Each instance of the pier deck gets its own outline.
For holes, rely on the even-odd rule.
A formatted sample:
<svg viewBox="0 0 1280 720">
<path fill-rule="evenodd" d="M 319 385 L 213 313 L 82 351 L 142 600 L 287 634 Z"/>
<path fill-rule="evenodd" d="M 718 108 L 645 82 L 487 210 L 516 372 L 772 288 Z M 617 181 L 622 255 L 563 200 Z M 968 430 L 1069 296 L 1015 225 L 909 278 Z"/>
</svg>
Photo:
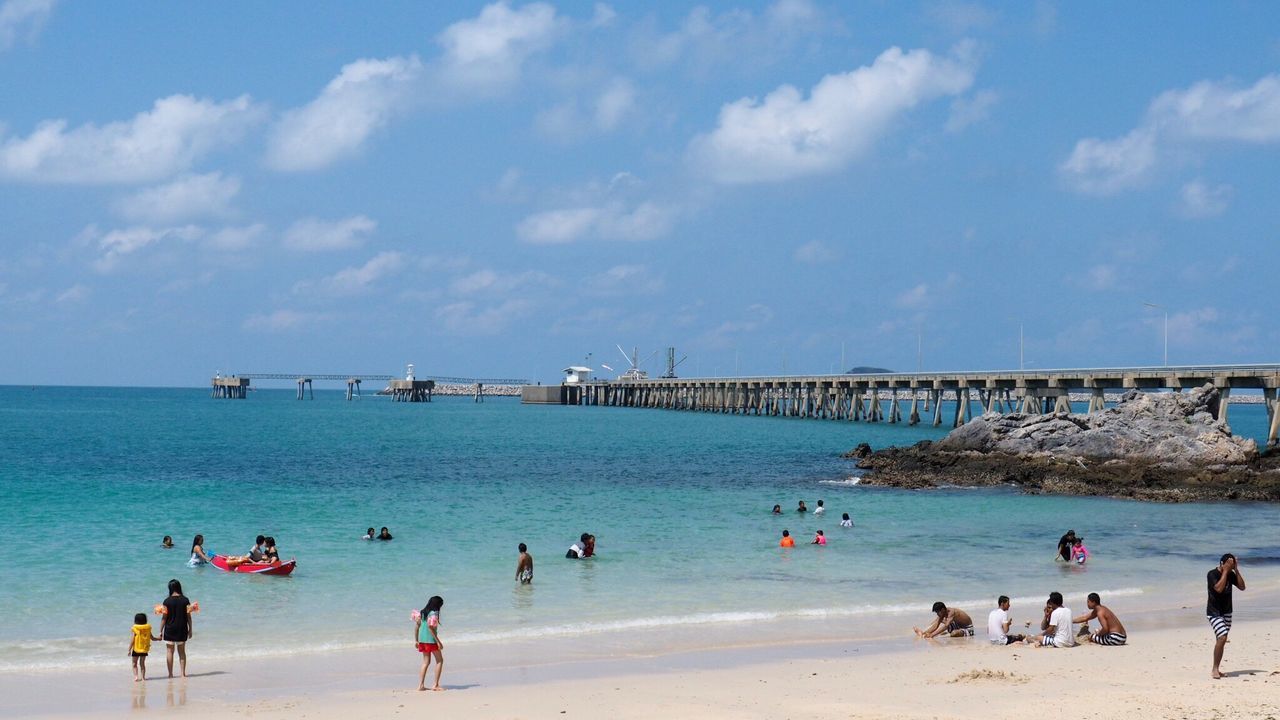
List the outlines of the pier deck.
<svg viewBox="0 0 1280 720">
<path fill-rule="evenodd" d="M 672 378 L 595 380 L 563 385 L 562 404 L 654 408 L 747 415 L 786 416 L 837 420 L 917 424 L 925 413 L 935 426 L 944 424 L 942 401 L 955 399 L 954 414 L 944 419 L 956 428 L 973 417 L 975 403 L 979 413 L 1024 413 L 1071 412 L 1070 394 L 1088 394 L 1088 412 L 1097 412 L 1105 408 L 1105 391 L 1137 389 L 1179 391 L 1211 383 L 1220 389 L 1223 400 L 1217 410 L 1217 419 L 1226 423 L 1231 390 L 1236 388 L 1261 389 L 1269 420 L 1268 445 L 1275 445 L 1280 428 L 1276 391 L 1280 384 L 1280 364 L 1231 365 L 1000 371 L 978 371 L 704 378 Z"/>
</svg>

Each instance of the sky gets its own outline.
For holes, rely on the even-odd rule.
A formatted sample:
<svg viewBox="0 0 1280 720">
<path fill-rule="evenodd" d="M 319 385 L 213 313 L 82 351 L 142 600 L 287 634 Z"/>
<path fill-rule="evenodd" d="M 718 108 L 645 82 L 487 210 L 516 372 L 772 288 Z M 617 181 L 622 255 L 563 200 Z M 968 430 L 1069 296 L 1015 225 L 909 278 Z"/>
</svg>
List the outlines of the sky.
<svg viewBox="0 0 1280 720">
<path fill-rule="evenodd" d="M 1280 362 L 1275 272 L 1280 244 L 1280 7 L 1273 3 L 925 2 L 557 3 L 95 2 L 0 0 L 0 384 L 204 386 L 215 372 L 399 374 L 411 362 L 420 374 L 555 380 L 566 365 L 626 367 L 616 345 L 648 355 L 675 346 L 684 376 L 827 373 L 862 364 L 905 371 L 1162 365 L 1166 322 L 1170 364 Z M 664 351 L 643 367 L 660 374 Z"/>
</svg>

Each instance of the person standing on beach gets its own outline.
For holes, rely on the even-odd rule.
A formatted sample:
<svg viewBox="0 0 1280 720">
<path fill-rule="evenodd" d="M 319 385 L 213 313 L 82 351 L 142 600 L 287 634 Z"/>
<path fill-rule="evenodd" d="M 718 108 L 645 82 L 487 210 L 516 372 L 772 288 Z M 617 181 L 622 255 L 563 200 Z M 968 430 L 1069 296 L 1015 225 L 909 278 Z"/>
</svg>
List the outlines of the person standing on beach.
<svg viewBox="0 0 1280 720">
<path fill-rule="evenodd" d="M 152 641 L 160 639 L 153 634 L 145 613 L 137 613 L 134 618 L 129 645 L 129 654 L 133 668 L 134 682 L 146 681 L 146 658 L 149 652 Z"/>
<path fill-rule="evenodd" d="M 972 618 L 962 610 L 948 607 L 941 601 L 933 603 L 932 611 L 936 616 L 934 621 L 925 631 L 913 626 L 913 630 L 918 637 L 925 638 L 934 638 L 945 634 L 951 637 L 971 637 L 975 635 Z"/>
<path fill-rule="evenodd" d="M 1121 646 L 1127 644 L 1127 636 L 1125 628 L 1120 622 L 1113 611 L 1101 603 L 1099 594 L 1095 592 L 1087 595 L 1087 605 L 1090 612 L 1078 618 L 1074 618 L 1073 622 L 1083 624 L 1081 631 L 1082 636 L 1087 635 L 1090 642 L 1105 646 Z M 1097 633 L 1089 634 L 1088 629 L 1088 622 L 1096 618 L 1101 626 Z"/>
<path fill-rule="evenodd" d="M 1220 670 L 1220 665 L 1231 627 L 1233 610 L 1232 591 L 1233 587 L 1244 591 L 1246 586 L 1235 556 L 1229 552 L 1221 557 L 1219 566 L 1209 571 L 1207 575 L 1207 583 L 1208 597 L 1206 611 L 1207 618 L 1216 636 L 1211 677 L 1220 680 L 1223 676 Z"/>
<path fill-rule="evenodd" d="M 516 571 L 515 579 L 522 584 L 531 584 L 533 577 L 533 557 L 527 552 L 527 547 L 525 543 L 519 543 L 518 547 L 519 555 Z"/>
<path fill-rule="evenodd" d="M 416 646 L 423 658 L 420 673 L 419 691 L 426 691 L 425 681 L 431 660 L 434 658 L 436 662 L 436 670 L 433 691 L 443 691 L 440 682 L 443 666 L 443 644 L 439 637 L 440 615 L 444 600 L 439 596 L 432 596 L 415 621 L 414 637 Z"/>
<path fill-rule="evenodd" d="M 193 637 L 193 623 L 189 608 L 191 603 L 183 594 L 180 582 L 176 579 L 171 579 L 168 584 L 169 595 L 162 603 L 164 618 L 160 639 L 166 643 L 166 661 L 169 678 L 174 678 L 174 652 L 178 654 L 182 678 L 187 676 L 187 661 L 185 649 L 185 643 Z"/>
</svg>

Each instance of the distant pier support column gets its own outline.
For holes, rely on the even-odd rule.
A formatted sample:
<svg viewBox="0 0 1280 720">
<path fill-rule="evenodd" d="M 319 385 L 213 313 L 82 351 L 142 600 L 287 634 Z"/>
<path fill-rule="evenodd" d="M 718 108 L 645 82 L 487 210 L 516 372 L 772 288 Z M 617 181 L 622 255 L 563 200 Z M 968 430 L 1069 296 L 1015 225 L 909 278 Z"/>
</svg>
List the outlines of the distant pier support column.
<svg viewBox="0 0 1280 720">
<path fill-rule="evenodd" d="M 297 379 L 297 400 L 304 400 L 308 391 L 310 392 L 310 399 L 314 400 L 314 392 L 311 378 L 302 377 Z"/>
<path fill-rule="evenodd" d="M 1225 425 L 1228 424 L 1228 413 L 1230 392 L 1231 390 L 1230 386 L 1220 387 L 1220 393 L 1218 406 L 1217 421 Z"/>
<path fill-rule="evenodd" d="M 357 378 L 349 378 L 347 381 L 346 400 L 351 401 L 355 397 L 360 396 L 360 389 L 361 379 Z"/>
<path fill-rule="evenodd" d="M 1264 400 L 1268 412 L 1269 428 L 1267 443 L 1268 448 L 1277 446 L 1280 441 L 1277 434 L 1280 434 L 1280 401 L 1277 400 L 1277 392 L 1276 388 L 1264 388 Z"/>
<path fill-rule="evenodd" d="M 212 390 L 211 397 L 219 399 L 246 399 L 250 383 L 250 379 L 231 376 L 224 377 L 219 375 L 212 378 Z"/>
<path fill-rule="evenodd" d="M 474 389 L 474 403 L 480 403 L 484 402 L 484 388 L 483 383 L 476 382 Z M 583 404 L 590 404 L 588 401 Z"/>
<path fill-rule="evenodd" d="M 394 402 L 431 402 L 435 382 L 431 380 L 397 380 L 388 381 L 388 389 Z"/>
<path fill-rule="evenodd" d="M 942 397 L 942 389 L 935 389 L 930 391 L 930 395 L 933 406 L 934 415 L 932 425 L 936 427 L 942 425 L 942 409 L 941 405 Z"/>
<path fill-rule="evenodd" d="M 1105 396 L 1103 387 L 1092 387 L 1088 408 L 1088 413 L 1102 412 L 1105 408 Z"/>
<path fill-rule="evenodd" d="M 915 425 L 919 423 L 920 419 L 920 415 L 918 411 L 918 400 L 919 393 L 917 389 L 912 389 L 908 420 L 909 425 Z"/>
</svg>

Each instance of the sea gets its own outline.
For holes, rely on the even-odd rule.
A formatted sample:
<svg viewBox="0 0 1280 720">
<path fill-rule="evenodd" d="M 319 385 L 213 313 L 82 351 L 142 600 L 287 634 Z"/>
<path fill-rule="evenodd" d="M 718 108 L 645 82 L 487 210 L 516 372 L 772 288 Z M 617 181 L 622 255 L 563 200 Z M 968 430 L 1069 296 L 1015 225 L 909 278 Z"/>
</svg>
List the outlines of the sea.
<svg viewBox="0 0 1280 720">
<path fill-rule="evenodd" d="M 0 387 L 0 673 L 19 673 L 121 665 L 135 612 L 150 613 L 174 578 L 201 607 L 188 651 L 202 662 L 348 651 L 410 651 L 413 612 L 435 594 L 445 598 L 441 636 L 479 656 L 518 643 L 539 648 L 570 642 L 578 658 L 767 637 L 822 640 L 858 629 L 927 622 L 929 605 L 939 598 L 983 618 L 997 594 L 1011 595 L 1032 620 L 1049 590 L 1192 606 L 1203 602 L 1204 574 L 1226 550 L 1265 574 L 1280 570 L 1280 505 L 1234 502 L 1163 504 L 1099 498 L 1025 495 L 1016 488 L 901 490 L 867 487 L 842 453 L 865 441 L 876 448 L 942 437 L 945 428 L 824 420 L 735 416 L 628 408 L 524 406 L 515 398 L 442 398 L 411 405 L 372 395 L 346 402 L 341 391 L 317 390 L 313 400 L 298 401 L 293 388 L 255 390 L 244 400 L 211 399 L 207 389 Z M 191 540 L 199 532 L 209 552 L 243 554 L 259 533 L 276 537 L 282 555 L 299 563 L 290 577 L 241 576 L 187 564 Z M 1052 562 L 1058 536 L 1070 528 L 1085 537 L 1093 558 L 1083 567 Z M 1236 434 L 1265 438 L 1265 410 L 1259 405 L 1235 405 L 1230 418 Z M 584 531 L 597 536 L 597 557 L 583 561 L 565 559 L 566 548 Z M 512 580 L 521 541 L 535 557 L 535 582 L 523 587 Z M 395 538 L 387 543 L 361 540 L 366 528 L 387 526 Z M 796 538 L 796 548 L 778 548 L 784 528 Z M 808 544 L 820 528 L 829 540 L 825 547 Z M 855 526 L 839 527 L 846 511 Z M 821 499 L 826 515 L 811 513 Z"/>
</svg>

